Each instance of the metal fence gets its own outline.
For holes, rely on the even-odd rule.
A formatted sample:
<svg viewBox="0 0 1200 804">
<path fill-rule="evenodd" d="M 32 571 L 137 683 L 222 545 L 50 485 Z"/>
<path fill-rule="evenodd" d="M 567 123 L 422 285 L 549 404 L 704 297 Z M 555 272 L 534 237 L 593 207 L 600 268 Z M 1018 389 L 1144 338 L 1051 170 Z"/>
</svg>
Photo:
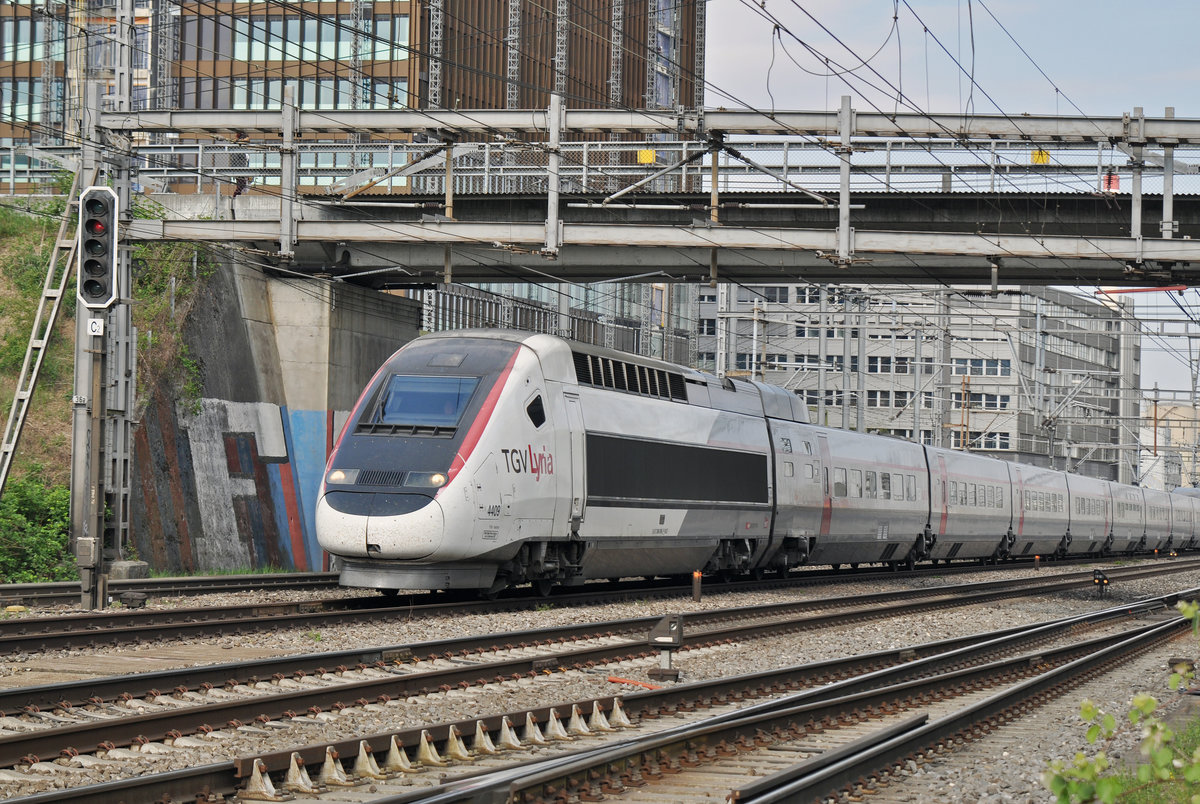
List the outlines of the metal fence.
<svg viewBox="0 0 1200 804">
<path fill-rule="evenodd" d="M 686 360 L 694 334 L 682 329 L 666 330 L 660 327 L 645 328 L 641 322 L 630 320 L 614 320 L 602 314 L 573 307 L 565 317 L 553 306 L 532 300 L 517 298 L 469 287 L 444 285 L 436 288 L 417 289 L 406 291 L 411 297 L 420 301 L 423 307 L 422 330 L 429 332 L 475 328 L 500 328 L 560 335 L 571 340 L 669 360 Z"/>
<path fill-rule="evenodd" d="M 857 192 L 933 193 L 976 192 L 1009 193 L 1052 192 L 1121 194 L 1130 191 L 1131 169 L 1126 155 L 1106 144 L 1064 144 L 1050 148 L 1007 140 L 932 144 L 897 140 L 855 141 L 851 162 L 851 190 Z M 301 194 L 340 196 L 351 194 L 438 196 L 445 194 L 445 157 L 434 157 L 412 168 L 436 146 L 406 142 L 297 142 L 297 189 Z M 610 194 L 667 168 L 665 173 L 637 190 L 641 193 L 709 192 L 711 185 L 712 154 L 681 164 L 708 146 L 694 141 L 649 140 L 637 142 L 565 142 L 561 147 L 560 189 L 567 195 Z M 281 187 L 281 156 L 277 142 L 233 142 L 142 144 L 135 148 L 136 179 L 140 188 L 152 192 L 224 193 Z M 792 192 L 795 184 L 816 192 L 831 193 L 839 189 L 839 158 L 830 144 L 797 139 L 756 137 L 730 141 L 738 154 L 718 154 L 718 189 L 723 192 Z M 455 195 L 547 193 L 549 152 L 544 144 L 501 141 L 456 144 L 451 161 Z M 0 183 L 9 193 L 53 192 L 58 173 L 74 170 L 78 155 L 74 149 L 16 147 L 0 148 Z M 1200 174 L 1191 171 L 1200 159 L 1200 148 L 1176 148 L 1180 172 L 1174 177 L 1174 192 L 1186 195 L 1200 192 Z M 1149 159 L 1143 173 L 1143 193 L 1162 192 L 1162 169 Z"/>
</svg>

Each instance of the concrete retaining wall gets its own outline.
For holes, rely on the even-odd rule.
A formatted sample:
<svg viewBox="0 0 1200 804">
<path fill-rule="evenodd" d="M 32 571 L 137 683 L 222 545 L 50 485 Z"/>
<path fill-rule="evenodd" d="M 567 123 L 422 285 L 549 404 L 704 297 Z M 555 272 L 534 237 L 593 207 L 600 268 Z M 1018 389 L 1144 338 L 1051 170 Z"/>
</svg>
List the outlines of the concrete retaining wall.
<svg viewBox="0 0 1200 804">
<path fill-rule="evenodd" d="M 325 560 L 314 538 L 313 507 L 329 450 L 363 386 L 389 354 L 417 335 L 421 309 L 416 302 L 342 284 L 272 277 L 248 268 L 229 265 L 218 272 L 190 313 L 183 332 L 191 356 L 202 366 L 202 399 L 177 401 L 175 388 L 157 388 L 136 431 L 132 533 L 139 557 L 157 570 L 182 572 L 248 568 L 323 569 Z"/>
</svg>

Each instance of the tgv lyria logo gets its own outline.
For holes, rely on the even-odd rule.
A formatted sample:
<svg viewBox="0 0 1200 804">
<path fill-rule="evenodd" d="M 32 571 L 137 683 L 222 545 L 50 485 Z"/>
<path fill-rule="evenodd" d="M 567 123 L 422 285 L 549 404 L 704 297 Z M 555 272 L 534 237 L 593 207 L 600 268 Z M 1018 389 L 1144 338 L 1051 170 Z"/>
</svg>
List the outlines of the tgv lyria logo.
<svg viewBox="0 0 1200 804">
<path fill-rule="evenodd" d="M 508 472 L 519 474 L 529 473 L 534 475 L 536 480 L 540 481 L 542 475 L 554 475 L 553 456 L 542 447 L 539 451 L 535 452 L 530 444 L 526 448 L 502 449 L 501 452 L 505 457 Z"/>
</svg>

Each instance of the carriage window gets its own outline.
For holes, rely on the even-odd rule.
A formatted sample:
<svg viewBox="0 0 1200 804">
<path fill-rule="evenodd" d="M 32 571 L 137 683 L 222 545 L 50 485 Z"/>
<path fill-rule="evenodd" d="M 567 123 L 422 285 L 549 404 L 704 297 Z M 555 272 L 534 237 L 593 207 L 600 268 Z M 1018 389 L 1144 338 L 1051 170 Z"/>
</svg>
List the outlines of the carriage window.
<svg viewBox="0 0 1200 804">
<path fill-rule="evenodd" d="M 977 488 L 976 484 L 973 483 L 968 485 L 967 500 L 967 505 L 972 507 L 976 506 Z"/>
<path fill-rule="evenodd" d="M 847 469 L 838 467 L 834 469 L 834 479 L 833 496 L 839 498 L 847 496 Z"/>
<path fill-rule="evenodd" d="M 995 506 L 995 488 L 992 486 L 985 486 L 985 493 L 986 498 L 984 506 L 990 508 Z"/>
<path fill-rule="evenodd" d="M 862 497 L 862 471 L 857 469 L 850 470 L 848 496 L 853 497 Z"/>
<path fill-rule="evenodd" d="M 539 395 L 532 400 L 527 406 L 526 410 L 529 418 L 536 428 L 540 428 L 546 421 L 546 417 L 541 396 Z"/>
<path fill-rule="evenodd" d="M 814 466 L 811 464 L 804 464 L 804 477 L 811 479 L 815 479 Z"/>
<path fill-rule="evenodd" d="M 801 443 L 803 443 L 804 450 L 806 454 L 812 454 L 811 442 L 805 441 Z"/>
<path fill-rule="evenodd" d="M 867 498 L 874 499 L 877 497 L 877 476 L 875 471 L 867 471 L 865 474 L 865 495 Z"/>
<path fill-rule="evenodd" d="M 393 375 L 386 383 L 372 419 L 373 423 L 415 426 L 452 427 L 457 425 L 480 379 L 473 377 Z"/>
<path fill-rule="evenodd" d="M 886 500 L 891 500 L 891 477 L 889 473 L 885 472 L 880 472 L 880 498 Z"/>
<path fill-rule="evenodd" d="M 903 501 L 904 497 L 904 476 L 900 473 L 892 473 L 892 481 L 893 495 L 892 499 L 895 501 Z"/>
<path fill-rule="evenodd" d="M 784 475 L 787 477 L 794 477 L 794 464 L 789 461 L 784 461 Z"/>
<path fill-rule="evenodd" d="M 957 493 L 958 485 L 957 481 L 949 481 L 949 501 L 952 505 L 957 503 Z"/>
<path fill-rule="evenodd" d="M 906 496 L 907 500 L 914 501 L 917 499 L 916 484 L 916 479 L 914 475 L 905 475 L 905 482 Z"/>
</svg>

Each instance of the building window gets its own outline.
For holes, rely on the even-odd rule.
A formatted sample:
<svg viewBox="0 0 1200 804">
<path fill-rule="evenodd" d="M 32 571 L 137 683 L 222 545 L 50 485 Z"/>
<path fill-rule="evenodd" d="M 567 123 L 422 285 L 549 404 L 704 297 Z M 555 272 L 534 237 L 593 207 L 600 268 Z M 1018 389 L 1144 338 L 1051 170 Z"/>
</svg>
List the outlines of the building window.
<svg viewBox="0 0 1200 804">
<path fill-rule="evenodd" d="M 789 290 L 788 286 L 768 286 L 761 289 L 765 301 L 772 303 L 788 303 L 789 298 Z"/>
<path fill-rule="evenodd" d="M 699 335 L 715 336 L 717 333 L 717 323 L 715 318 L 701 318 L 699 321 Z"/>
<path fill-rule="evenodd" d="M 899 408 L 907 407 L 911 401 L 913 392 L 909 391 L 895 391 L 893 394 L 893 406 Z"/>
<path fill-rule="evenodd" d="M 715 352 L 697 352 L 697 368 L 709 370 L 715 370 L 716 366 Z"/>
<path fill-rule="evenodd" d="M 980 376 L 1011 376 L 1011 360 L 1005 359 L 957 358 L 952 358 L 952 373 L 957 376 L 965 375 Z"/>
<path fill-rule="evenodd" d="M 891 392 L 886 390 L 868 390 L 866 393 L 866 407 L 889 407 L 891 403 Z"/>
<path fill-rule="evenodd" d="M 891 357 L 881 356 L 871 356 L 867 358 L 867 369 L 868 373 L 891 373 L 892 369 L 892 361 Z"/>
</svg>

